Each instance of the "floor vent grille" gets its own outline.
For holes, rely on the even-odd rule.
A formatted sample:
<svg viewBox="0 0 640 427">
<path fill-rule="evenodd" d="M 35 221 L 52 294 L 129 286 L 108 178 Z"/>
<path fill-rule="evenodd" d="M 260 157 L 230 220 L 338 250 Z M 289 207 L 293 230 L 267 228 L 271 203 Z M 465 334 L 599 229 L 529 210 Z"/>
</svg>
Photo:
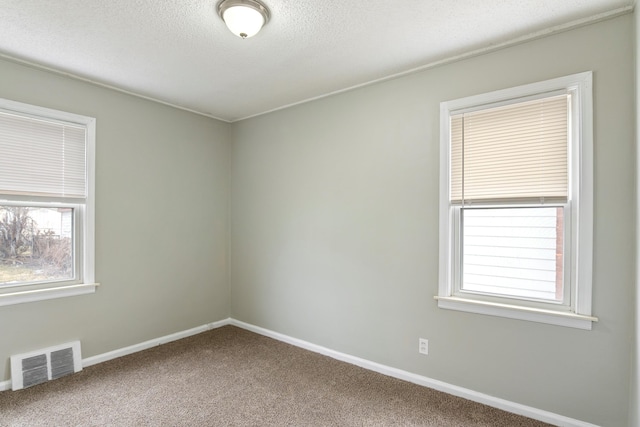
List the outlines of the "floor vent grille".
<svg viewBox="0 0 640 427">
<path fill-rule="evenodd" d="M 80 342 L 76 341 L 26 353 L 11 356 L 11 368 L 12 390 L 18 390 L 42 383 L 50 380 L 59 378 L 82 370 Z"/>
</svg>

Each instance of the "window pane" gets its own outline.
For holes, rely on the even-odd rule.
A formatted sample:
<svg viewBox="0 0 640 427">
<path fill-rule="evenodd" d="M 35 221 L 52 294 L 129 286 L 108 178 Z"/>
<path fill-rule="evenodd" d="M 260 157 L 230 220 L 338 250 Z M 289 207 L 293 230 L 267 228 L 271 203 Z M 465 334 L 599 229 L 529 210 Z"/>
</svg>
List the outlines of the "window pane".
<svg viewBox="0 0 640 427">
<path fill-rule="evenodd" d="M 70 280 L 74 278 L 73 253 L 73 208 L 52 208 L 32 207 L 0 206 L 0 285 L 43 281 L 62 280 Z"/>
<path fill-rule="evenodd" d="M 462 276 L 461 291 L 562 302 L 563 296 L 563 208 L 559 207 L 533 208 L 462 208 L 463 247 L 462 252 Z"/>
</svg>

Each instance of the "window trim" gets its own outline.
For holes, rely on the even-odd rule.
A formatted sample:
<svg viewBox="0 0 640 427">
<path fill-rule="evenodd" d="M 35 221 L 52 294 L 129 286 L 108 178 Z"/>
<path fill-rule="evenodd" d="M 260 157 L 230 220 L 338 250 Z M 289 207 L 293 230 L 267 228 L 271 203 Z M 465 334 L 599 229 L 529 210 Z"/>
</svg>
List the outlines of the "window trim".
<svg viewBox="0 0 640 427">
<path fill-rule="evenodd" d="M 444 102 L 440 103 L 440 125 L 439 278 L 438 295 L 434 297 L 441 308 L 590 330 L 598 319 L 592 315 L 593 203 L 593 116 L 592 71 L 567 76 Z M 574 113 L 571 128 L 570 164 L 571 236 L 567 242 L 570 246 L 571 292 L 571 303 L 568 312 L 565 306 L 551 304 L 534 307 L 519 304 L 516 299 L 496 298 L 499 302 L 475 299 L 470 296 L 455 295 L 455 228 L 454 210 L 449 198 L 450 172 L 450 117 L 454 112 L 467 111 L 498 103 L 508 103 L 513 100 L 552 95 L 559 91 L 571 92 Z"/>
<path fill-rule="evenodd" d="M 55 206 L 67 204 L 73 205 L 76 210 L 76 232 L 80 230 L 80 236 L 73 241 L 77 251 L 76 258 L 78 265 L 77 271 L 83 277 L 79 277 L 73 282 L 42 282 L 30 284 L 20 284 L 0 288 L 0 306 L 4 306 L 50 299 L 93 293 L 99 284 L 95 282 L 95 162 L 96 118 L 75 114 L 0 98 L 0 109 L 9 110 L 22 115 L 37 117 L 82 125 L 86 128 L 87 135 L 86 146 L 86 175 L 87 196 L 81 204 L 76 200 L 69 202 L 61 198 L 44 198 L 19 196 L 0 196 L 1 199 L 15 205 L 50 205 Z"/>
</svg>

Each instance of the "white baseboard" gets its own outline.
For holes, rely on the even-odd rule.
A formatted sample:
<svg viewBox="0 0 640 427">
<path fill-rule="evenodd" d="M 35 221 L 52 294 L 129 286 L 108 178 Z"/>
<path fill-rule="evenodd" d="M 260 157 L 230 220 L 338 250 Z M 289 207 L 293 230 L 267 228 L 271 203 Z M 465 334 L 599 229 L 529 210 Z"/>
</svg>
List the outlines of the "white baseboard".
<svg viewBox="0 0 640 427">
<path fill-rule="evenodd" d="M 98 355 L 83 359 L 82 363 L 83 367 L 90 366 L 190 336 L 227 325 L 231 325 L 296 346 L 311 351 L 385 375 L 430 388 L 513 413 L 562 427 L 599 427 L 593 424 L 499 398 L 402 370 L 343 353 L 302 340 L 234 319 L 229 318 L 220 321 L 204 325 Z M 11 380 L 0 381 L 0 391 L 11 390 Z"/>
<path fill-rule="evenodd" d="M 220 321 L 207 324 L 154 339 L 137 344 L 87 358 L 82 360 L 82 368 L 86 367 L 124 356 L 187 337 L 210 330 L 218 328 L 230 324 L 231 319 L 228 318 Z M 0 391 L 10 390 L 12 386 L 11 380 L 7 380 L 0 382 Z"/>
<path fill-rule="evenodd" d="M 187 330 L 168 335 L 123 348 L 87 358 L 83 359 L 83 367 L 86 367 L 131 354 L 180 339 L 194 335 L 230 324 L 231 319 L 225 319 L 223 320 L 203 325 Z"/>
<path fill-rule="evenodd" d="M 249 331 L 262 335 L 308 350 L 379 373 L 450 394 L 506 411 L 562 427 L 599 427 L 593 424 L 506 400 L 447 383 L 367 360 L 336 351 L 305 341 L 234 319 L 230 319 L 230 324 Z"/>
</svg>

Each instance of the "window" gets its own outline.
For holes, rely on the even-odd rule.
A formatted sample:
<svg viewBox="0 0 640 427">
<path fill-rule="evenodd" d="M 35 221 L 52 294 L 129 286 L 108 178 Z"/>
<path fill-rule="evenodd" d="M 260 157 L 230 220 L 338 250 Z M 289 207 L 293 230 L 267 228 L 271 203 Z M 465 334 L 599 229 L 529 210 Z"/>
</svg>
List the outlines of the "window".
<svg viewBox="0 0 640 427">
<path fill-rule="evenodd" d="M 0 99 L 0 305 L 6 305 L 95 292 L 94 273 L 94 187 L 95 119 L 63 112 Z"/>
<path fill-rule="evenodd" d="M 440 276 L 438 304 L 441 308 L 527 320 L 585 329 L 590 329 L 597 319 L 591 315 L 592 207 L 592 75 L 588 72 L 542 82 L 441 103 L 440 214 Z"/>
</svg>

